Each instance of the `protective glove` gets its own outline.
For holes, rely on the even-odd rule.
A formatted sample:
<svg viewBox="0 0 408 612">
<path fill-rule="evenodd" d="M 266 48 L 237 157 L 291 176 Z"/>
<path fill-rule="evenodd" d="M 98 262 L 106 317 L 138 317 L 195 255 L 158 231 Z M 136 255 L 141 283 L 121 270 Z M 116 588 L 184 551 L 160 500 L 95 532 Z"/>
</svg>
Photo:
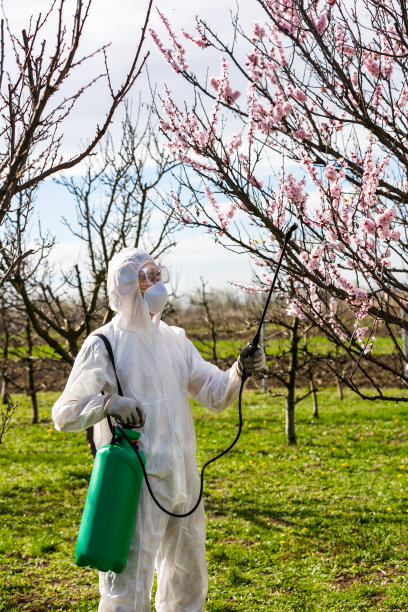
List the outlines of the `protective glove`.
<svg viewBox="0 0 408 612">
<path fill-rule="evenodd" d="M 239 371 L 241 375 L 245 366 L 246 373 L 249 375 L 265 370 L 266 366 L 266 360 L 265 353 L 262 347 L 258 347 L 252 357 L 250 356 L 252 349 L 252 345 L 248 343 L 242 350 L 238 358 L 238 362 L 237 363 Z"/>
<path fill-rule="evenodd" d="M 120 396 L 113 393 L 106 403 L 104 407 L 105 414 L 111 416 L 124 425 L 134 425 L 143 426 L 145 422 L 145 412 L 138 401 L 127 397 Z"/>
</svg>

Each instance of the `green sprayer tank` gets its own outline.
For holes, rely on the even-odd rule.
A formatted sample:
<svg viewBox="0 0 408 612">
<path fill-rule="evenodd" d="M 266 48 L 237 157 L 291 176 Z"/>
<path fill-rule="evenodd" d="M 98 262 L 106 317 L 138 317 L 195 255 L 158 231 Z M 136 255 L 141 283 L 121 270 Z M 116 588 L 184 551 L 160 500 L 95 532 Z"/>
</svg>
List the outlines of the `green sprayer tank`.
<svg viewBox="0 0 408 612">
<path fill-rule="evenodd" d="M 127 441 L 115 427 L 115 442 L 99 448 L 96 454 L 78 536 L 75 554 L 75 563 L 79 566 L 89 566 L 105 572 L 111 570 L 117 573 L 122 572 L 126 564 L 133 531 L 143 478 L 143 471 L 136 453 Z M 126 430 L 127 437 L 136 445 L 140 432 Z M 145 456 L 139 451 L 145 465 Z"/>
</svg>

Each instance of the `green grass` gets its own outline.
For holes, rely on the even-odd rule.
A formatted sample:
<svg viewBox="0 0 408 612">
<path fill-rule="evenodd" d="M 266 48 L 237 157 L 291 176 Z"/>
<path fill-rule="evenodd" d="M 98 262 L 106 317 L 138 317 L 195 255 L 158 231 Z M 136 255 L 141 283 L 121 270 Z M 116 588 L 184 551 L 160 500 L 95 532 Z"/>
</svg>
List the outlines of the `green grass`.
<svg viewBox="0 0 408 612">
<path fill-rule="evenodd" d="M 408 535 L 408 442 L 405 406 L 388 402 L 363 403 L 349 393 L 341 403 L 333 389 L 319 393 L 321 418 L 313 421 L 309 402 L 300 404 L 297 415 L 298 448 L 285 445 L 282 401 L 254 392 L 247 392 L 244 397 L 244 432 L 236 449 L 209 468 L 205 486 L 205 504 L 207 512 L 207 547 L 210 581 L 207 608 L 209 612 L 246 611 L 305 611 L 408 610 L 408 561 L 406 550 Z M 49 610 L 96 611 L 98 600 L 97 571 L 75 567 L 73 559 L 76 537 L 92 463 L 83 434 L 61 434 L 53 431 L 50 416 L 51 405 L 56 394 L 41 394 L 39 425 L 31 426 L 28 405 L 23 403 L 0 450 L 0 610 Z M 236 406 L 215 416 L 194 404 L 200 463 L 220 450 L 235 436 L 237 419 Z"/>
</svg>

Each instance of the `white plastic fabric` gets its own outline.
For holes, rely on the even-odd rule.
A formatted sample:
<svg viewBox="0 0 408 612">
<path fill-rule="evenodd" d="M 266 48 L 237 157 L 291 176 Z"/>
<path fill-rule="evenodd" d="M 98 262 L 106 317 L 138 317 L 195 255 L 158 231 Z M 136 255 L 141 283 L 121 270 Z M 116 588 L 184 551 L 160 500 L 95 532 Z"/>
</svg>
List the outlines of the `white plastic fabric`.
<svg viewBox="0 0 408 612">
<path fill-rule="evenodd" d="M 158 315 L 151 319 L 138 286 L 138 272 L 141 265 L 154 259 L 137 249 L 125 249 L 112 259 L 108 274 L 109 305 L 118 313 L 111 322 L 97 330 L 106 335 L 112 345 L 118 374 L 124 395 L 139 401 L 146 413 L 146 422 L 141 434 L 140 447 L 147 459 L 147 471 L 156 496 L 165 507 L 181 514 L 190 509 L 198 497 L 199 480 L 196 462 L 196 440 L 189 396 L 215 411 L 221 411 L 237 398 L 240 382 L 235 363 L 226 373 L 204 360 L 181 328 L 167 326 Z M 103 612 L 151 612 L 150 594 L 155 566 L 158 577 L 158 588 L 156 596 L 156 610 L 163 612 L 203 612 L 207 590 L 207 574 L 205 556 L 205 517 L 202 503 L 190 518 L 169 518 L 154 503 L 143 485 L 129 558 L 123 574 L 100 573 L 101 600 L 99 610 Z M 67 432 L 82 430 L 93 425 L 96 448 L 109 442 L 110 434 L 104 412 L 102 390 L 107 394 L 117 392 L 114 372 L 102 340 L 91 335 L 85 342 L 76 360 L 64 391 L 52 411 L 56 429 Z"/>
</svg>

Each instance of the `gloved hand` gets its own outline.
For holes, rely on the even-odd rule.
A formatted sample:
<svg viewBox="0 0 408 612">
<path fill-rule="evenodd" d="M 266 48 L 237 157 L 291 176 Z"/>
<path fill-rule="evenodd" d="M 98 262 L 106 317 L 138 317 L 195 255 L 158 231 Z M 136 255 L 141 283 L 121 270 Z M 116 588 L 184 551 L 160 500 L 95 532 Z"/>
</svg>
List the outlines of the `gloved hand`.
<svg viewBox="0 0 408 612">
<path fill-rule="evenodd" d="M 104 406 L 105 414 L 111 416 L 124 425 L 134 425 L 143 426 L 145 422 L 145 412 L 138 401 L 127 397 L 120 396 L 113 393 Z"/>
<path fill-rule="evenodd" d="M 252 349 L 252 345 L 248 343 L 242 350 L 238 358 L 238 363 L 237 363 L 239 371 L 241 375 L 245 366 L 246 373 L 249 375 L 265 370 L 266 366 L 266 360 L 265 353 L 262 347 L 258 346 L 253 356 L 251 358 L 250 356 Z"/>
</svg>

